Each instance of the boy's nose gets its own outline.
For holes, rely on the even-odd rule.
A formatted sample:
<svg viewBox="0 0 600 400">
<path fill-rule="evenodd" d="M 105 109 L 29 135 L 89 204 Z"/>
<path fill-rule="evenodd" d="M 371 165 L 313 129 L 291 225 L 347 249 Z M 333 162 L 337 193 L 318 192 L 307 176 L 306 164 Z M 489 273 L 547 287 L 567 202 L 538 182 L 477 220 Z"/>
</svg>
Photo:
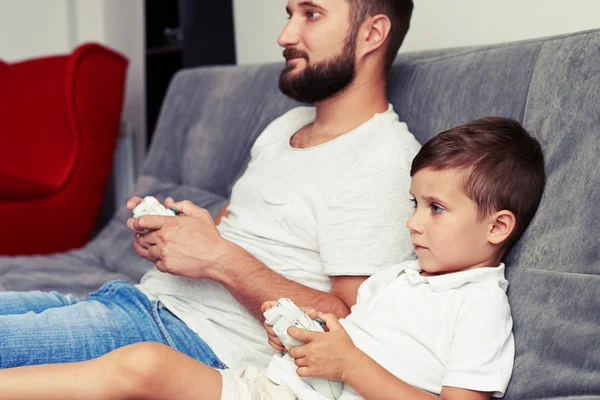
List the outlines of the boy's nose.
<svg viewBox="0 0 600 400">
<path fill-rule="evenodd" d="M 407 220 L 406 225 L 410 232 L 421 233 L 423 232 L 422 226 L 419 221 L 416 214 L 416 210 L 411 217 Z"/>
</svg>

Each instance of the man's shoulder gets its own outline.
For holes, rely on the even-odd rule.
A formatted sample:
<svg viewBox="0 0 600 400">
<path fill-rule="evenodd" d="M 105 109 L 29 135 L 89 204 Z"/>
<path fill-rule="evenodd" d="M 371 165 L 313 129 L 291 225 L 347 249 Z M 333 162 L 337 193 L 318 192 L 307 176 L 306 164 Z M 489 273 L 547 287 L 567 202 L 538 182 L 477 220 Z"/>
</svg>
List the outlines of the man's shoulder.
<svg viewBox="0 0 600 400">
<path fill-rule="evenodd" d="M 367 152 L 386 152 L 386 149 L 393 149 L 396 153 L 401 152 L 408 155 L 412 159 L 419 150 L 421 146 L 409 129 L 408 125 L 404 122 L 400 121 L 396 113 L 392 109 L 388 113 L 380 114 L 372 123 L 363 125 L 363 129 L 367 131 L 364 138 L 363 149 Z"/>
<path fill-rule="evenodd" d="M 417 142 L 413 143 L 410 142 L 410 136 L 404 139 L 400 139 L 394 136 L 382 137 L 379 135 L 371 141 L 359 147 L 359 151 L 357 155 L 356 160 L 350 168 L 358 171 L 373 171 L 388 170 L 390 174 L 397 173 L 399 167 L 402 171 L 409 170 L 413 159 L 419 150 L 419 146 Z"/>
</svg>

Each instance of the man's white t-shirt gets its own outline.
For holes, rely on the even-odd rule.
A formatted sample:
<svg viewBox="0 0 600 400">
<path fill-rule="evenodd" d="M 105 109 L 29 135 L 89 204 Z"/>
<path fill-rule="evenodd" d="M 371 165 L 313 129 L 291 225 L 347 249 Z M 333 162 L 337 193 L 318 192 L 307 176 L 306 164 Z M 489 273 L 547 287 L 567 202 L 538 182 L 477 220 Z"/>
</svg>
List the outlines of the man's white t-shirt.
<svg viewBox="0 0 600 400">
<path fill-rule="evenodd" d="M 506 292 L 508 284 L 504 276 L 504 263 L 494 268 L 480 268 L 435 276 L 421 276 L 418 261 L 412 260 L 390 268 L 367 279 L 359 288 L 357 302 L 348 318 L 340 320 L 356 346 L 397 377 L 409 384 L 439 395 L 443 385 L 493 393 L 495 397 L 502 397 L 511 377 L 514 360 L 514 341 L 512 331 L 512 319 Z M 289 357 L 274 356 L 267 369 L 267 377 L 275 382 L 289 387 L 303 400 L 321 400 L 325 399 L 296 374 L 296 366 Z M 345 385 L 340 400 L 363 399 L 349 385 Z"/>
<path fill-rule="evenodd" d="M 228 217 L 223 219 L 218 227 L 220 234 L 226 239 L 237 244 L 278 274 L 317 290 L 330 291 L 332 276 L 355 275 L 371 275 L 390 266 L 414 257 L 411 241 L 405 225 L 413 210 L 409 197 L 411 163 L 420 146 L 390 106 L 386 112 L 379 113 L 354 130 L 323 144 L 305 149 L 291 148 L 290 139 L 298 130 L 314 121 L 316 115 L 314 107 L 302 107 L 293 109 L 271 123 L 259 137 L 251 150 L 251 160 L 245 172 L 233 187 Z M 268 344 L 263 326 L 220 284 L 211 280 L 191 279 L 162 273 L 154 268 L 144 276 L 138 288 L 152 298 L 157 299 L 201 337 L 227 366 L 267 365 L 274 351 Z"/>
</svg>

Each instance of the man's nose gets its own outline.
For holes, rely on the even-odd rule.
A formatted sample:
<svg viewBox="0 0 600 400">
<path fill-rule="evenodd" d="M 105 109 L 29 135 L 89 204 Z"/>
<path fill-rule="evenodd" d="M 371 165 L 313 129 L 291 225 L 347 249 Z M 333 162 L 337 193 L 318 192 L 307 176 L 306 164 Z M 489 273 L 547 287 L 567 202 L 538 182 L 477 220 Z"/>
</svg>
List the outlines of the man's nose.
<svg viewBox="0 0 600 400">
<path fill-rule="evenodd" d="M 299 40 L 299 35 L 296 28 L 295 23 L 291 16 L 278 38 L 278 44 L 282 47 L 287 47 L 297 45 Z"/>
</svg>

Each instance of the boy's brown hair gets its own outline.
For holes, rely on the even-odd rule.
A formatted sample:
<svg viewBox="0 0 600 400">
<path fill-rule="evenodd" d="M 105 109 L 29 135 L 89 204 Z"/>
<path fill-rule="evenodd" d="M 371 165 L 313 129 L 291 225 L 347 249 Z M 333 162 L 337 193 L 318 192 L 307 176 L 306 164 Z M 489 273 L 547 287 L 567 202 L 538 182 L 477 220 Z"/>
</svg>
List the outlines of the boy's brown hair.
<svg viewBox="0 0 600 400">
<path fill-rule="evenodd" d="M 528 225 L 536 211 L 540 201 L 545 184 L 544 160 L 540 144 L 516 120 L 498 117 L 489 117 L 469 122 L 441 133 L 427 141 L 413 160 L 410 173 L 411 177 L 422 169 L 440 170 L 457 169 L 466 171 L 461 188 L 465 195 L 475 202 L 478 208 L 478 219 L 481 220 L 496 211 L 505 210 L 511 211 L 515 215 L 516 221 L 515 229 L 507 240 L 505 250 L 516 242 Z"/>
</svg>

